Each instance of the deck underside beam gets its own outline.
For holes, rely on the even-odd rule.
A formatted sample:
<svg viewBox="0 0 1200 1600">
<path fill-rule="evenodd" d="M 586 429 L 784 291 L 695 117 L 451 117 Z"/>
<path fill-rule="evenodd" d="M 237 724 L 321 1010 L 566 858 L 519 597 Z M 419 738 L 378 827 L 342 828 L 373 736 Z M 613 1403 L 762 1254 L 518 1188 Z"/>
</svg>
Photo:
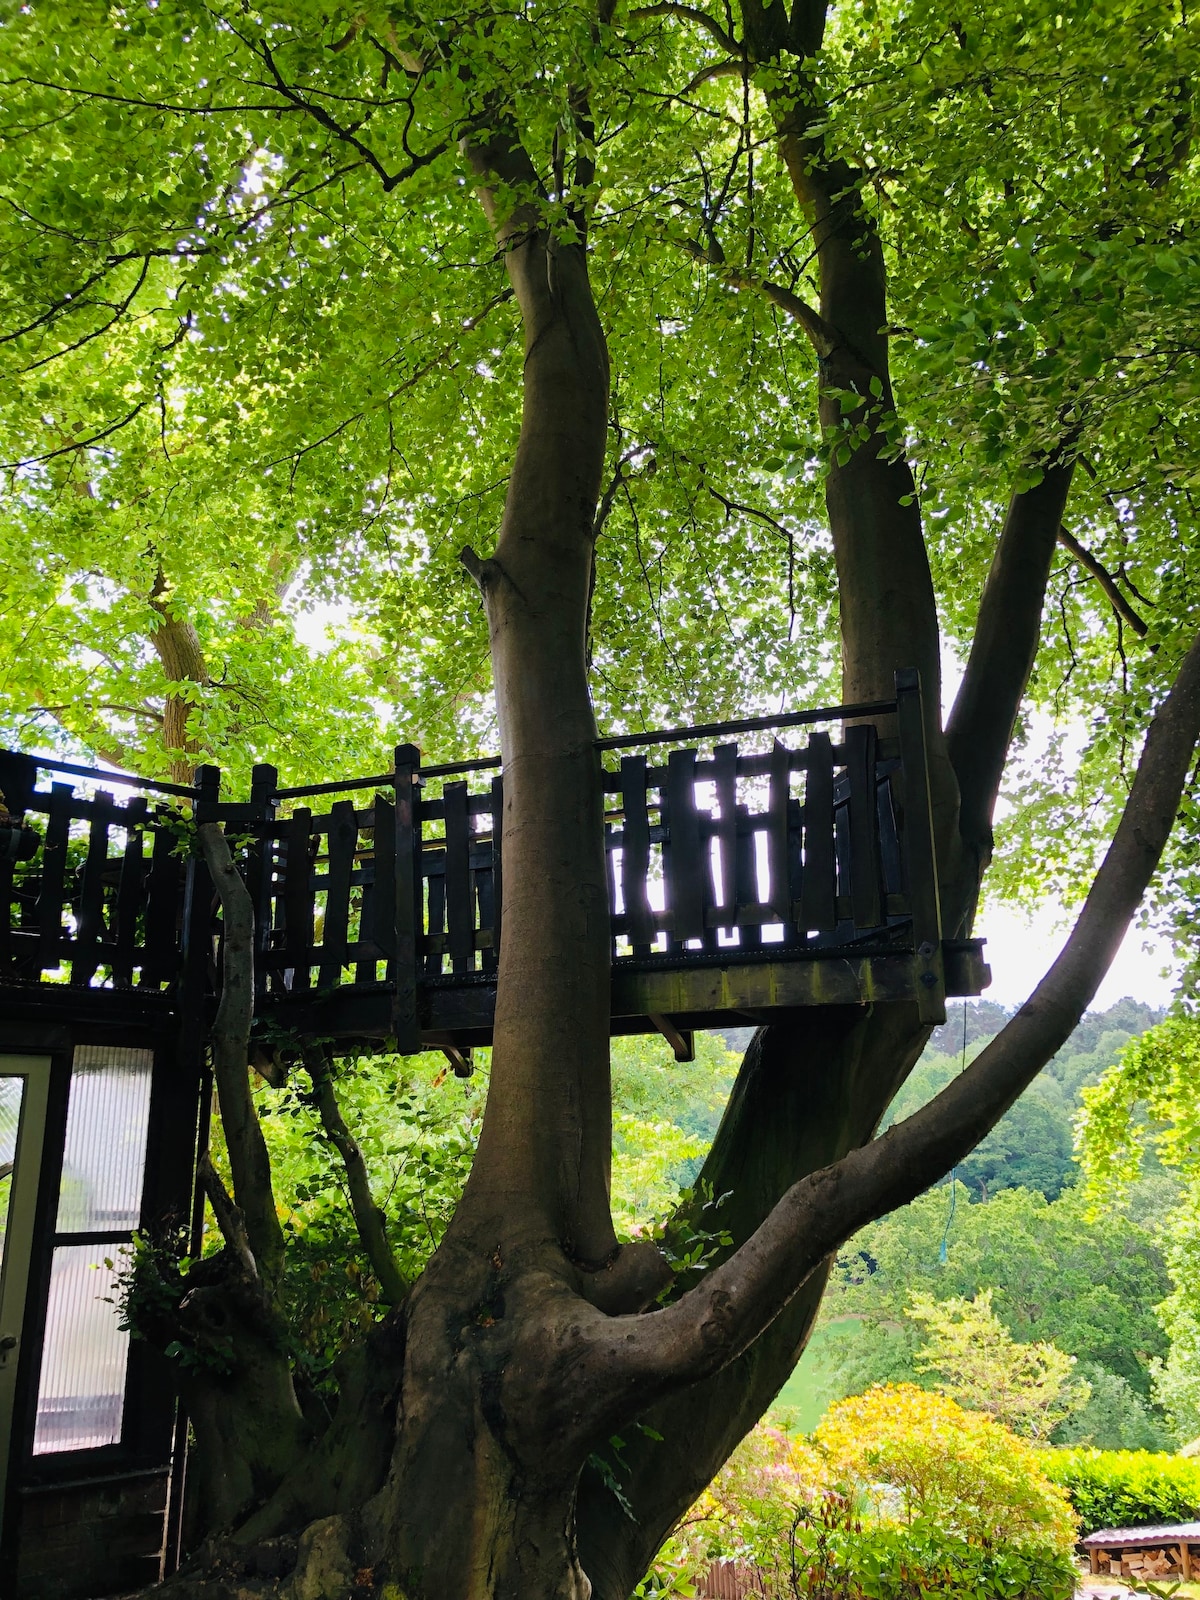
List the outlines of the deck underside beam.
<svg viewBox="0 0 1200 1600">
<path fill-rule="evenodd" d="M 797 960 L 791 951 L 786 959 L 670 965 L 614 968 L 611 1031 L 614 1036 L 662 1031 L 659 1019 L 668 1019 L 675 1030 L 760 1025 L 794 1008 L 915 1001 L 914 964 L 911 952 L 900 951 L 829 955 Z M 381 1045 L 391 1034 L 390 990 L 383 986 L 344 985 L 325 994 L 311 991 L 273 998 L 262 1014 L 274 1031 Z M 495 975 L 474 975 L 420 986 L 418 1006 L 422 1046 L 432 1049 L 490 1044 L 496 993 Z M 944 953 L 949 995 L 979 995 L 990 977 L 979 941 L 947 942 Z"/>
</svg>

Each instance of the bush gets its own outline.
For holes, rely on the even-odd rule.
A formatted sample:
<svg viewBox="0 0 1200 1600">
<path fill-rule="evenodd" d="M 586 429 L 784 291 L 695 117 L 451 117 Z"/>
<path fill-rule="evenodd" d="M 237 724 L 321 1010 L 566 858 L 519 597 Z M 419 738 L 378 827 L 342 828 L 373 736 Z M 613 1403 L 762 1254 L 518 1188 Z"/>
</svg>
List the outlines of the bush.
<svg viewBox="0 0 1200 1600">
<path fill-rule="evenodd" d="M 1066 1492 L 1087 1534 L 1098 1529 L 1191 1521 L 1200 1513 L 1200 1463 L 1183 1457 L 1140 1451 L 1103 1451 L 1095 1449 L 1050 1449 L 1040 1452 L 1047 1475 Z"/>
<path fill-rule="evenodd" d="M 812 1437 L 834 1476 L 862 1491 L 881 1484 L 893 1489 L 903 1521 L 929 1520 L 968 1540 L 1037 1545 L 1060 1552 L 1070 1551 L 1076 1538 L 1075 1520 L 1064 1493 L 1048 1480 L 1042 1468 L 1044 1452 L 1019 1439 L 990 1417 L 963 1409 L 954 1401 L 908 1384 L 876 1388 L 834 1404 Z"/>
<path fill-rule="evenodd" d="M 1000 1600 L 1073 1600 L 1079 1577 L 1069 1553 L 1037 1546 L 990 1545 L 956 1536 L 923 1519 L 907 1526 L 880 1524 L 864 1529 L 846 1543 L 847 1561 L 858 1587 L 848 1591 L 848 1600 L 915 1600 L 962 1600 L 966 1596 Z"/>
<path fill-rule="evenodd" d="M 905 1385 L 838 1403 L 809 1442 L 763 1426 L 749 1435 L 674 1532 L 638 1593 L 645 1597 L 691 1596 L 711 1563 L 719 1559 L 747 1565 L 770 1600 L 1070 1600 L 1077 1582 L 1071 1556 L 1077 1526 L 1066 1497 L 1040 1471 L 1042 1454 L 987 1417 L 967 1412 L 948 1399 Z"/>
</svg>

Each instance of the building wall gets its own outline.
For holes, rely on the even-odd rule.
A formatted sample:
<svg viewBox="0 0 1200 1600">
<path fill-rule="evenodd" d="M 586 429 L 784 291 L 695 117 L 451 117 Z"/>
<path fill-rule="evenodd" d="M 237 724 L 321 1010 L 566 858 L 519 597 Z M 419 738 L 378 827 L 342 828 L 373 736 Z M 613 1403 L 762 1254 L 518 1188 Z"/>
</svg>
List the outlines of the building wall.
<svg viewBox="0 0 1200 1600">
<path fill-rule="evenodd" d="M 3 1600 L 95 1600 L 139 1589 L 157 1580 L 162 1574 L 169 1475 L 163 1470 L 97 1482 L 23 1487 L 18 1492 L 15 1536 L 17 1583 L 16 1594 Z"/>
</svg>

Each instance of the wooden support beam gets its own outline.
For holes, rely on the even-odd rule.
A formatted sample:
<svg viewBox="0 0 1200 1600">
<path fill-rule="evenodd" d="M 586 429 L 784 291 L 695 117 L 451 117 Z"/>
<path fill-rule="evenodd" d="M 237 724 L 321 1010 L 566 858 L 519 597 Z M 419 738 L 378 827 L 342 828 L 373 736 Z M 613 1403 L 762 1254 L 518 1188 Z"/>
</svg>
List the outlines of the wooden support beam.
<svg viewBox="0 0 1200 1600">
<path fill-rule="evenodd" d="M 440 1047 L 450 1064 L 456 1077 L 463 1079 L 470 1078 L 474 1074 L 473 1046 L 466 1046 L 460 1047 L 453 1043 L 447 1043 Z"/>
<path fill-rule="evenodd" d="M 657 1013 L 650 1013 L 648 1019 L 673 1049 L 676 1062 L 681 1064 L 693 1062 L 695 1058 L 694 1033 L 691 1029 L 682 1030 L 676 1027 L 671 1018 Z"/>
</svg>

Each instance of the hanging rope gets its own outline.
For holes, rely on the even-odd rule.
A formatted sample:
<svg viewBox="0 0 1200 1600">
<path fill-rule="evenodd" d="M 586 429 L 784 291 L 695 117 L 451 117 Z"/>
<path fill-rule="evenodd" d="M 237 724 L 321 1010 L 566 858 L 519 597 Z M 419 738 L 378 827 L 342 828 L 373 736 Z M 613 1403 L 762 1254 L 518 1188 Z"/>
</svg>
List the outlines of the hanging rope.
<svg viewBox="0 0 1200 1600">
<path fill-rule="evenodd" d="M 950 1193 L 950 1201 L 948 1213 L 939 1248 L 938 1259 L 940 1265 L 944 1266 L 948 1259 L 948 1238 L 955 1215 L 956 1206 L 957 1164 L 952 1169 L 949 1179 Z M 964 998 L 962 1006 L 962 1030 L 960 1060 L 960 1075 L 966 1068 L 967 1022 L 967 1003 Z"/>
</svg>

